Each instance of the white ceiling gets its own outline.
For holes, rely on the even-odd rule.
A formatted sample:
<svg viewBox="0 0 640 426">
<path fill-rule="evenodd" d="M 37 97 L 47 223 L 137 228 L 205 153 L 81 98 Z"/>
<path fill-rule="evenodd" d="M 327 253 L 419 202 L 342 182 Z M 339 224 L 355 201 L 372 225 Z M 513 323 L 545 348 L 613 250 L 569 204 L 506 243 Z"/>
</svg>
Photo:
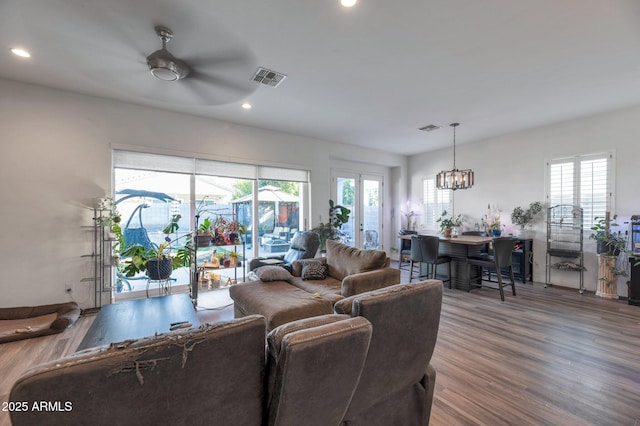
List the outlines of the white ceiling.
<svg viewBox="0 0 640 426">
<path fill-rule="evenodd" d="M 466 143 L 522 129 L 640 104 L 640 0 L 361 0 L 351 9 L 342 8 L 337 0 L 4 0 L 0 1 L 0 77 L 322 139 L 380 149 L 406 155 L 451 146 L 452 134 L 448 124 L 458 120 L 457 143 Z M 175 82 L 158 81 L 149 74 L 144 57 L 161 47 L 153 28 L 159 23 L 172 29 L 176 37 L 167 47 L 177 57 L 189 62 L 196 71 L 195 77 Z M 250 80 L 258 65 L 289 75 L 278 88 L 257 85 Z M 13 56 L 7 49 L 18 46 L 30 50 L 33 57 L 27 60 Z M 430 123 L 443 128 L 427 133 L 416 129 Z M 248 112 L 239 107 L 246 100 L 254 106 Z"/>
</svg>

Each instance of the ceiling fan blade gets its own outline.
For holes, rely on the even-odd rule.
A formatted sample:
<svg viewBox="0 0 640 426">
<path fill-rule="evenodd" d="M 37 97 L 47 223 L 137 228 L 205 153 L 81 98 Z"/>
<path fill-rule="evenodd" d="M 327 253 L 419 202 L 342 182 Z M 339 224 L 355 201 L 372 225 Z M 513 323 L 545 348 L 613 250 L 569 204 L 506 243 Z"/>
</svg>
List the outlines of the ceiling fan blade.
<svg viewBox="0 0 640 426">
<path fill-rule="evenodd" d="M 247 75 L 238 79 L 238 76 L 226 77 L 220 75 L 206 74 L 195 70 L 190 77 L 193 80 L 200 82 L 205 83 L 209 86 L 213 86 L 225 90 L 242 94 L 245 96 L 251 93 L 257 89 L 257 84 L 251 79 L 251 75 Z"/>
<path fill-rule="evenodd" d="M 230 51 L 226 52 L 214 53 L 208 56 L 185 57 L 183 60 L 195 68 L 224 67 L 233 66 L 239 68 L 243 68 L 253 69 L 257 63 L 256 59 L 248 52 L 234 51 Z"/>
<path fill-rule="evenodd" d="M 204 100 L 206 105 L 221 105 L 236 102 L 248 96 L 257 89 L 257 85 L 251 81 L 248 81 L 248 84 L 241 84 L 220 78 L 209 76 L 197 75 L 181 81 L 186 89 L 198 94 L 200 98 Z"/>
</svg>

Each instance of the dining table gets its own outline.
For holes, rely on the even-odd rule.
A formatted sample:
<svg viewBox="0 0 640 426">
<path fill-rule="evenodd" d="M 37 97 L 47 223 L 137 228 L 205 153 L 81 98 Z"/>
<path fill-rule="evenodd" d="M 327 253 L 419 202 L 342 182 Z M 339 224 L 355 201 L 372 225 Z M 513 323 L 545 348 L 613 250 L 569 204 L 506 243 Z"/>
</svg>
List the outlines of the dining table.
<svg viewBox="0 0 640 426">
<path fill-rule="evenodd" d="M 451 267 L 451 284 L 453 288 L 469 291 L 480 285 L 472 285 L 470 282 L 480 276 L 482 272 L 480 268 L 473 266 L 468 269 L 467 260 L 469 256 L 480 255 L 485 247 L 493 241 L 493 236 L 462 235 L 447 237 L 441 235 L 422 233 L 415 234 L 399 235 L 400 240 L 411 240 L 412 235 L 437 235 L 440 239 L 439 253 L 443 255 L 447 255 L 452 258 Z M 420 268 L 420 276 L 427 276 L 427 265 L 421 263 Z M 447 264 L 440 264 L 439 268 L 446 268 Z M 402 255 L 399 260 L 402 264 Z"/>
</svg>

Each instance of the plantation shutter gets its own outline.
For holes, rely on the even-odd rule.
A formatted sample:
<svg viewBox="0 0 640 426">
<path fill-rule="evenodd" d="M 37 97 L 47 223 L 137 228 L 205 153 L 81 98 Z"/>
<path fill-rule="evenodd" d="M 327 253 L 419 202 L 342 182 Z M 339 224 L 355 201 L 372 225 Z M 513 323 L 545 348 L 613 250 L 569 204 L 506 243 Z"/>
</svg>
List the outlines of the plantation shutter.
<svg viewBox="0 0 640 426">
<path fill-rule="evenodd" d="M 429 178 L 423 179 L 423 226 L 428 229 L 437 229 L 437 221 L 441 216 L 443 211 L 451 212 L 451 190 L 443 190 L 437 189 L 435 178 Z"/>
<path fill-rule="evenodd" d="M 548 172 L 547 200 L 550 207 L 562 204 L 580 206 L 583 210 L 583 225 L 585 229 L 591 228 L 595 222 L 595 217 L 604 217 L 607 211 L 611 211 L 613 204 L 613 183 L 611 178 L 613 166 L 613 153 L 602 153 L 600 154 L 581 155 L 569 158 L 555 159 L 548 162 Z"/>
</svg>

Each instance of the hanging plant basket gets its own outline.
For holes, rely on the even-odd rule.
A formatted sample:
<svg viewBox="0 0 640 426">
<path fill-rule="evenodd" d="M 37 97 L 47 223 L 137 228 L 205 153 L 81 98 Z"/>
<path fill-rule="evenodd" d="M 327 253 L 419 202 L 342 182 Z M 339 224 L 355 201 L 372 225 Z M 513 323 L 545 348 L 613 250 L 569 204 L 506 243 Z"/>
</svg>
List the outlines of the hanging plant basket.
<svg viewBox="0 0 640 426">
<path fill-rule="evenodd" d="M 152 259 L 148 260 L 147 265 L 147 276 L 152 280 L 164 280 L 168 279 L 171 275 L 173 269 L 172 260 L 171 258 L 166 258 L 162 259 Z"/>
</svg>

